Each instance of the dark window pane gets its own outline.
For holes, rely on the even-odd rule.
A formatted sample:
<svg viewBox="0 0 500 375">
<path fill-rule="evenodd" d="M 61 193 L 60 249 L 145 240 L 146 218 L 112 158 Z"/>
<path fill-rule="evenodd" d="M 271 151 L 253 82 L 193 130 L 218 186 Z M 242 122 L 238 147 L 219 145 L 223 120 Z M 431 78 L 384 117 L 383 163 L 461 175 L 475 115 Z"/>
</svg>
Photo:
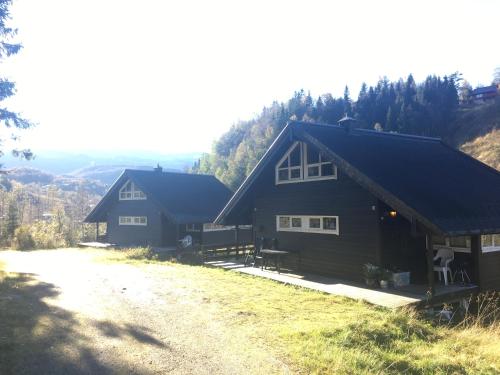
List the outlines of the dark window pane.
<svg viewBox="0 0 500 375">
<path fill-rule="evenodd" d="M 332 218 L 324 217 L 323 220 L 323 229 L 326 230 L 336 230 L 337 227 L 336 222 L 336 218 Z"/>
<path fill-rule="evenodd" d="M 320 229 L 320 219 L 318 218 L 310 218 L 309 221 L 309 227 L 314 229 L 315 228 Z"/>
<path fill-rule="evenodd" d="M 493 236 L 492 234 L 493 240 L 493 245 L 496 247 L 500 247 L 500 234 L 494 234 Z"/>
<path fill-rule="evenodd" d="M 319 152 L 316 151 L 312 146 L 308 145 L 307 146 L 307 163 L 310 164 L 319 163 Z"/>
<path fill-rule="evenodd" d="M 450 245 L 453 247 L 463 247 L 463 248 L 467 247 L 466 238 L 465 236 L 461 236 L 459 237 L 450 237 Z"/>
<path fill-rule="evenodd" d="M 280 168 L 288 168 L 289 164 L 288 166 L 288 157 L 277 167 Z"/>
<path fill-rule="evenodd" d="M 437 245 L 441 245 L 445 246 L 446 244 L 446 242 L 445 237 L 441 236 L 432 236 L 433 244 Z"/>
<path fill-rule="evenodd" d="M 288 180 L 288 169 L 283 169 L 285 170 L 279 170 L 278 173 L 278 180 L 280 181 L 284 181 Z"/>
<path fill-rule="evenodd" d="M 293 179 L 299 179 L 300 177 L 300 168 L 295 168 L 290 170 L 290 178 Z"/>
<path fill-rule="evenodd" d="M 319 167 L 317 166 L 313 166 L 315 167 L 308 167 L 308 177 L 315 177 L 319 176 Z"/>
<path fill-rule="evenodd" d="M 493 246 L 492 239 L 493 241 L 492 235 L 483 235 L 482 238 L 482 246 L 485 247 L 489 247 Z"/>
<path fill-rule="evenodd" d="M 321 175 L 324 176 L 331 176 L 334 174 L 333 171 L 333 165 L 330 163 L 326 163 L 328 164 L 322 164 L 321 167 Z"/>
<path fill-rule="evenodd" d="M 295 228 L 301 228 L 302 226 L 302 219 L 300 218 L 292 218 L 292 227 Z"/>
<path fill-rule="evenodd" d="M 290 157 L 290 166 L 299 166 L 301 165 L 301 161 L 300 144 L 297 144 L 293 151 L 291 152 Z"/>
<path fill-rule="evenodd" d="M 290 228 L 290 217 L 279 217 L 279 227 L 282 228 Z"/>
</svg>

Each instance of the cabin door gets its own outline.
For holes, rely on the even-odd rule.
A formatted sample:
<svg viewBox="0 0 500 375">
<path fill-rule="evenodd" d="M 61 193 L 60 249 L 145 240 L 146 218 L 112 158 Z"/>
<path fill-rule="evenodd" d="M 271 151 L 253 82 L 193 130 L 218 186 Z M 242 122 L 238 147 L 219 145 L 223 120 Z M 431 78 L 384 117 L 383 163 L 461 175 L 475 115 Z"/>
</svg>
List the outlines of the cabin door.
<svg viewBox="0 0 500 375">
<path fill-rule="evenodd" d="M 162 216 L 162 237 L 161 235 L 162 241 L 162 246 L 175 246 L 177 245 L 176 240 L 176 224 L 175 224 L 171 222 L 163 215 Z"/>
</svg>

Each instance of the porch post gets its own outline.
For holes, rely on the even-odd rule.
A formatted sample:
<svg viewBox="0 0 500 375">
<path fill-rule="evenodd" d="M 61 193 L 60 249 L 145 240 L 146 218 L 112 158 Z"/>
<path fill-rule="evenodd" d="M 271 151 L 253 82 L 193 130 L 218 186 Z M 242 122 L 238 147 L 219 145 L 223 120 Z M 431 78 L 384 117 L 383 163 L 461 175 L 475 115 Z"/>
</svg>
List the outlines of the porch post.
<svg viewBox="0 0 500 375">
<path fill-rule="evenodd" d="M 426 234 L 426 249 L 427 269 L 428 291 L 430 294 L 431 299 L 433 297 L 435 293 L 434 280 L 434 274 L 433 267 L 434 269 L 433 259 L 434 257 L 432 241 L 432 234 L 427 233 L 429 234 Z"/>
<path fill-rule="evenodd" d="M 473 261 L 474 271 L 474 283 L 480 287 L 481 287 L 480 263 L 481 259 L 481 236 L 479 235 L 471 235 L 470 239 L 471 241 L 471 253 Z"/>
<path fill-rule="evenodd" d="M 99 238 L 99 222 L 96 222 L 96 242 L 98 242 Z"/>
<path fill-rule="evenodd" d="M 200 249 L 203 259 L 205 258 L 204 238 L 204 225 L 202 222 L 200 232 Z"/>
<path fill-rule="evenodd" d="M 236 225 L 235 228 L 235 248 L 236 255 L 239 255 L 239 225 Z"/>
</svg>

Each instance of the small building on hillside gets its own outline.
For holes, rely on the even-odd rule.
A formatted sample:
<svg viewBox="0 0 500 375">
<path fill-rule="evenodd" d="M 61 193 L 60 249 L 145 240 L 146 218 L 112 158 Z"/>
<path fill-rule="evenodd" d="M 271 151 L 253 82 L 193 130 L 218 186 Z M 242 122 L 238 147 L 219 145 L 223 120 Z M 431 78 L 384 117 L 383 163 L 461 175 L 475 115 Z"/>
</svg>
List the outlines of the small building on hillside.
<svg viewBox="0 0 500 375">
<path fill-rule="evenodd" d="M 472 99 L 474 103 L 483 103 L 496 98 L 499 94 L 500 84 L 498 85 L 494 85 L 483 87 L 479 87 L 475 89 L 471 92 L 471 99 Z"/>
<path fill-rule="evenodd" d="M 102 223 L 107 223 L 105 239 L 99 238 L 110 243 L 125 246 L 135 246 L 175 247 L 180 239 L 189 234 L 197 241 L 202 234 L 204 226 L 214 227 L 212 222 L 231 196 L 231 191 L 213 176 L 195 174 L 164 172 L 160 166 L 151 171 L 126 169 L 114 183 L 102 199 L 84 220 L 88 223 Z"/>
<path fill-rule="evenodd" d="M 446 145 L 439 139 L 350 128 L 348 124 L 341 126 L 314 124 L 294 121 L 287 125 L 218 216 L 216 224 L 253 224 L 256 238 L 272 239 L 279 249 L 289 252 L 285 260 L 307 272 L 361 281 L 363 264 L 371 263 L 389 269 L 410 272 L 411 283 L 434 290 L 438 274 L 434 269 L 434 258 L 438 249 L 446 249 L 446 253 L 453 257 L 452 272 L 460 272 L 462 282 L 478 286 L 482 289 L 500 289 L 500 173 L 465 154 Z"/>
</svg>

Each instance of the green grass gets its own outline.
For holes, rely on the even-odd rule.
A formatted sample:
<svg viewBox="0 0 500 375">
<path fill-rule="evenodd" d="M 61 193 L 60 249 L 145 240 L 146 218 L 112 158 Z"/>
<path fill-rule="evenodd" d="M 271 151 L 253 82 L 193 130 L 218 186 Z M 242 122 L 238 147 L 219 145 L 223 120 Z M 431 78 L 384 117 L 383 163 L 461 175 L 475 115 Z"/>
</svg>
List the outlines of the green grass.
<svg viewBox="0 0 500 375">
<path fill-rule="evenodd" d="M 421 317 L 413 310 L 391 310 L 375 307 L 366 303 L 285 285 L 268 280 L 219 269 L 170 263 L 161 263 L 155 260 L 140 260 L 140 249 L 128 252 L 109 252 L 99 259 L 111 261 L 123 261 L 144 266 L 144 262 L 163 264 L 170 276 L 181 281 L 190 292 L 201 294 L 207 303 L 216 304 L 226 322 L 236 329 L 246 330 L 254 338 L 272 349 L 297 372 L 311 374 L 372 374 L 376 373 L 439 374 L 500 374 L 500 327 L 498 323 L 487 327 L 475 326 L 464 328 L 437 325 Z"/>
</svg>

